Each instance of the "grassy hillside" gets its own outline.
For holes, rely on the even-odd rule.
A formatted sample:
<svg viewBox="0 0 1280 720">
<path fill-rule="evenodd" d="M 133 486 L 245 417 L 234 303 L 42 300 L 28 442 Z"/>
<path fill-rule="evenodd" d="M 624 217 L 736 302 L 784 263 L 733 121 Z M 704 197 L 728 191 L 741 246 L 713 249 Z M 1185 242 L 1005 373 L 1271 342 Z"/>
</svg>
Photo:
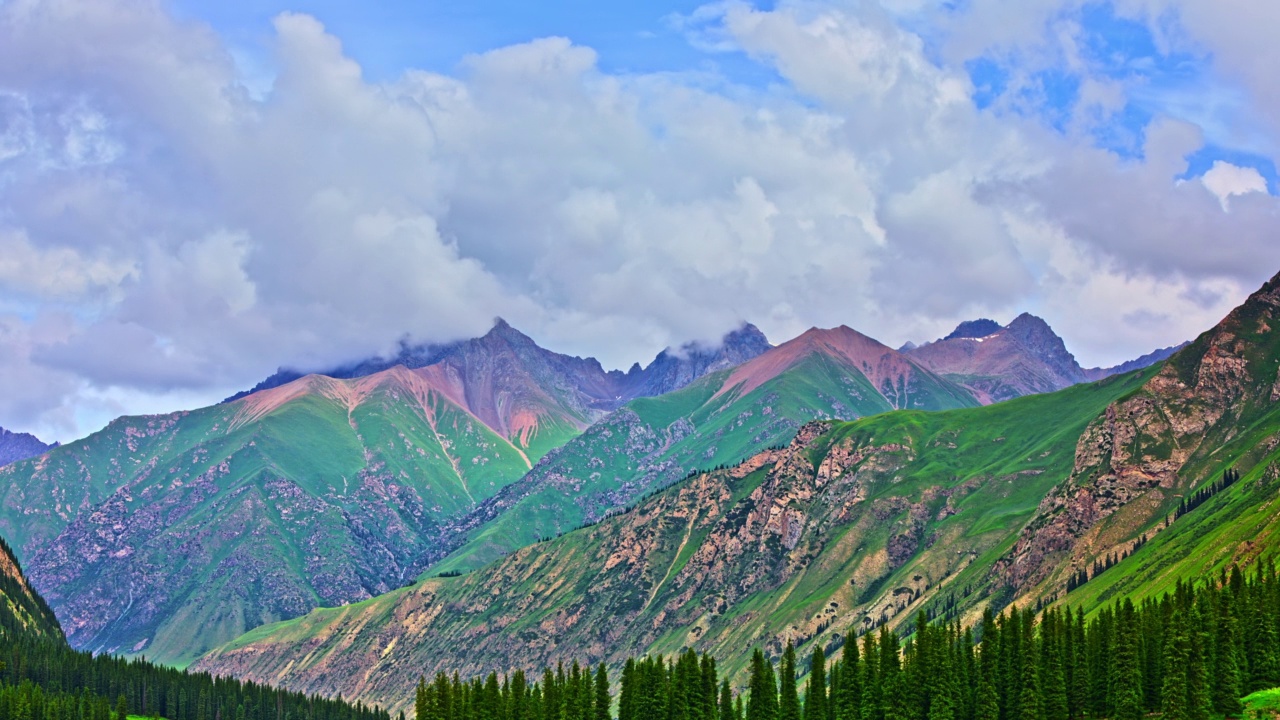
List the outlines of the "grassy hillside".
<svg viewBox="0 0 1280 720">
<path fill-rule="evenodd" d="M 58 612 L 72 645 L 99 651 L 146 654 L 149 658 L 181 664 L 257 625 L 303 614 L 312 608 L 368 598 L 410 581 L 436 527 L 496 493 L 528 471 L 531 448 L 513 445 L 417 376 L 402 368 L 360 380 L 340 381 L 314 376 L 231 403 L 188 413 L 117 420 L 101 432 L 41 457 L 0 469 L 0 530 L 14 536 L 32 579 Z"/>
<path fill-rule="evenodd" d="M 951 597 L 960 611 L 999 599 L 998 579 L 991 572 L 1050 489 L 1071 475 L 1077 440 L 1095 416 L 1151 378 L 1152 370 L 989 407 L 942 412 L 893 412 L 849 423 L 807 425 L 785 449 L 763 453 L 734 468 L 697 475 L 643 501 L 628 513 L 522 550 L 463 577 L 431 579 L 371 600 L 260 628 L 201 660 L 200 667 L 317 692 L 402 704 L 418 674 L 447 669 L 468 676 L 494 670 L 529 669 L 570 657 L 617 663 L 630 654 L 696 649 L 713 653 L 730 673 L 741 673 L 750 647 L 760 644 L 776 656 L 785 637 L 802 643 L 903 621 L 921 608 L 942 610 Z"/>
</svg>

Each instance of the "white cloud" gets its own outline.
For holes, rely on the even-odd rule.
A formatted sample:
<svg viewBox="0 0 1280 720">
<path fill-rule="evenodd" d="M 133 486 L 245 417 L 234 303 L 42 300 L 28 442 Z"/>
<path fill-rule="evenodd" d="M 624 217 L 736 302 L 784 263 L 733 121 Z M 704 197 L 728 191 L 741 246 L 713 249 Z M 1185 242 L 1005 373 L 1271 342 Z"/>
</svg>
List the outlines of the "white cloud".
<svg viewBox="0 0 1280 720">
<path fill-rule="evenodd" d="M 1203 185 L 1218 198 L 1224 212 L 1229 211 L 1229 201 L 1232 196 L 1267 192 L 1267 182 L 1255 168 L 1238 166 L 1222 161 L 1216 161 L 1211 168 L 1200 179 Z"/>
<path fill-rule="evenodd" d="M 1201 183 L 1175 183 L 1204 134 L 1196 125 L 1163 118 L 1149 131 L 1143 161 L 1125 160 L 1091 147 L 1087 121 L 1061 135 L 1026 117 L 977 110 L 962 63 L 973 50 L 1038 37 L 1033 50 L 1062 62 L 1076 28 L 1055 21 L 1062 3 L 975 4 L 951 29 L 944 63 L 909 26 L 930 15 L 929 4 L 783 2 L 767 12 L 740 1 L 710 5 L 677 22 L 718 51 L 740 51 L 775 70 L 786 87 L 742 89 L 676 75 L 612 75 L 599 69 L 596 52 L 556 37 L 466 57 L 455 77 L 414 70 L 391 82 L 373 83 L 315 18 L 289 13 L 276 18 L 273 66 L 257 66 L 201 24 L 177 22 L 158 4 L 103 0 L 11 0 L 0 6 L 0 254 L 0 305 L 6 345 L 0 352 L 0 425 L 45 429 L 61 440 L 91 428 L 108 414 L 219 399 L 282 364 L 316 367 L 390 348 L 402 335 L 439 340 L 479 334 L 500 314 L 552 347 L 624 367 L 668 344 L 714 337 L 741 320 L 755 321 L 778 341 L 814 325 L 850 324 L 893 344 L 936 337 L 962 319 L 1040 311 L 1091 364 L 1110 364 L 1192 336 L 1278 266 L 1276 200 L 1265 193 L 1233 194 L 1230 214 Z M 1082 110 L 1104 119 L 1122 107 L 1129 87 L 1097 78 L 1084 86 Z M 1015 35 L 992 35 L 990 21 L 1011 12 Z M 1250 187 L 1241 170 L 1226 192 Z"/>
</svg>

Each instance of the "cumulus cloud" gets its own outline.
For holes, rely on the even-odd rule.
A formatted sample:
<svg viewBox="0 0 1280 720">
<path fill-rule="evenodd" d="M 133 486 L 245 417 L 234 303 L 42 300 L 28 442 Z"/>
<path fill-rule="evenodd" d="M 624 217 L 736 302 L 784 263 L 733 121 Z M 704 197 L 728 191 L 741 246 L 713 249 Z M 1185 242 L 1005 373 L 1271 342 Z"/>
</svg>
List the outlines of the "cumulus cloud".
<svg viewBox="0 0 1280 720">
<path fill-rule="evenodd" d="M 1224 212 L 1229 210 L 1229 200 L 1232 196 L 1267 192 L 1267 182 L 1256 169 L 1249 167 L 1241 167 L 1222 161 L 1215 161 L 1212 167 L 1201 177 L 1201 181 L 1206 188 L 1217 197 Z"/>
<path fill-rule="evenodd" d="M 714 3 L 674 22 L 710 52 L 740 52 L 777 73 L 779 87 L 736 87 L 681 74 L 621 75 L 601 71 L 596 51 L 560 37 L 535 40 L 466 57 L 452 76 L 412 69 L 390 82 L 371 82 L 317 19 L 288 12 L 275 19 L 271 83 L 241 75 L 243 65 L 209 27 L 172 18 L 161 3 L 113 0 L 11 0 L 0 5 L 0 189 L 0 422 L 63 439 L 93 428 L 108 413 L 150 410 L 220 398 L 283 364 L 312 368 L 391 349 L 402 336 L 437 341 L 480 334 L 500 314 L 550 347 L 624 367 L 670 344 L 712 338 L 747 319 L 780 341 L 812 325 L 849 324 L 891 343 L 936 338 L 962 319 L 1040 311 L 1090 364 L 1110 364 L 1189 337 L 1208 326 L 1280 263 L 1275 201 L 1245 168 L 1216 169 L 1199 182 L 1177 182 L 1206 131 L 1185 118 L 1157 117 L 1136 160 L 1096 148 L 1089 129 L 1122 109 L 1132 87 L 1104 77 L 1089 78 L 1073 111 L 1082 120 L 1059 131 L 1024 113 L 976 107 L 964 62 L 995 47 L 1070 62 L 1072 2 L 974 3 L 960 14 L 936 15 L 930 3 L 783 2 L 767 12 L 745 2 Z M 1172 22 L 1157 3 L 1133 1 L 1119 9 L 1156 24 Z M 1224 56 L 1226 73 L 1253 88 L 1256 67 Z M 920 27 L 946 32 L 939 54 Z M 1189 19 L 1201 6 L 1187 0 L 1174 9 Z M 1195 42 L 1222 43 L 1215 27 Z"/>
</svg>

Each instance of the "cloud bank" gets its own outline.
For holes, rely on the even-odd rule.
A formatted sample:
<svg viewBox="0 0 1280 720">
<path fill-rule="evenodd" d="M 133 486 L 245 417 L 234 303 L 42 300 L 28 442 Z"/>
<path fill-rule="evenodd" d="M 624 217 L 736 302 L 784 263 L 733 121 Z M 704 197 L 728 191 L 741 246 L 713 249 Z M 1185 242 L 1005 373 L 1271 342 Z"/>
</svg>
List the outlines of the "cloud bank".
<svg viewBox="0 0 1280 720">
<path fill-rule="evenodd" d="M 1223 162 L 1200 178 L 1187 178 L 1188 156 L 1221 139 L 1222 128 L 1175 111 L 1153 112 L 1126 153 L 1099 142 L 1099 131 L 1150 90 L 1140 75 L 1120 76 L 1071 54 L 1089 33 L 1072 2 L 971 3 L 961 12 L 910 2 L 782 2 L 768 12 L 742 2 L 717 3 L 671 22 L 709 53 L 741 53 L 783 79 L 772 87 L 742 87 L 703 72 L 625 75 L 601 72 L 596 51 L 562 38 L 543 38 L 466 57 L 449 76 L 411 69 L 392 82 L 369 82 L 336 37 L 310 16 L 286 13 L 275 18 L 271 86 L 240 75 L 232 50 L 208 25 L 175 19 L 161 3 L 118 0 L 10 0 L 0 5 L 0 425 L 65 440 L 95 429 L 114 413 L 151 411 L 216 400 L 281 366 L 316 367 L 388 350 L 402 337 L 438 341 L 478 335 L 500 314 L 547 346 L 624 367 L 673 343 L 710 338 L 747 319 L 778 341 L 814 325 L 848 324 L 893 344 L 942 336 L 959 320 L 1036 312 L 1047 318 L 1086 364 L 1111 364 L 1196 335 L 1280 267 L 1278 203 L 1257 170 Z M 1227 13 L 1217 2 L 1135 0 L 1114 5 L 1117 15 L 1150 28 L 1166 52 L 1211 57 L 1206 71 L 1235 97 L 1238 134 L 1270 158 L 1280 121 L 1280 99 L 1268 77 L 1280 54 L 1243 6 Z M 1049 118 L 1034 109 L 1041 67 L 1070 68 L 1079 90 Z M 974 58 L 993 58 L 1015 68 L 999 101 L 985 102 L 971 72 Z"/>
</svg>

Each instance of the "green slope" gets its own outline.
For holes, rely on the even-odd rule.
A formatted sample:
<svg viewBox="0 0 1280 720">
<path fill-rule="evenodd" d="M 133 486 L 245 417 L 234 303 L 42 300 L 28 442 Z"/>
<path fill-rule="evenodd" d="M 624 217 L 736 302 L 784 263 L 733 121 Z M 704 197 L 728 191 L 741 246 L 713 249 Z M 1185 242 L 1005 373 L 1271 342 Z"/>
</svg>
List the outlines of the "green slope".
<svg viewBox="0 0 1280 720">
<path fill-rule="evenodd" d="M 258 629 L 201 660 L 200 668 L 283 684 L 298 689 L 402 705 L 419 673 L 457 670 L 464 675 L 540 666 L 568 656 L 617 663 L 630 654 L 695 648 L 713 653 L 730 672 L 739 672 L 755 644 L 780 653 L 782 639 L 832 638 L 885 621 L 895 624 L 954 595 L 958 610 L 970 612 L 998 597 L 998 580 L 991 572 L 1048 491 L 1071 474 L 1077 437 L 1109 404 L 1140 387 L 1152 375 L 1148 371 L 983 408 L 938 412 L 893 412 L 849 423 L 807 425 L 789 447 L 757 456 L 742 466 L 694 476 L 639 503 L 625 514 L 523 549 L 463 577 L 430 579 L 369 601 Z"/>
<path fill-rule="evenodd" d="M 1064 602 L 1092 609 L 1118 595 L 1143 597 L 1169 589 L 1178 578 L 1205 578 L 1234 563 L 1249 563 L 1277 543 L 1280 479 L 1280 383 L 1280 332 L 1280 277 L 1274 278 L 1217 326 L 1172 357 L 1150 382 L 1117 402 L 1093 421 L 1081 439 L 1071 477 L 1047 496 L 1037 517 L 1026 529 L 998 573 L 1029 603 L 1063 597 L 1069 578 L 1111 556 L 1128 558 L 1066 594 Z M 1242 479 L 1169 525 L 1179 503 L 1220 478 L 1229 468 Z"/>
<path fill-rule="evenodd" d="M 17 540 L 30 576 L 59 613 L 72 645 L 99 651 L 142 653 L 157 660 L 181 665 L 214 646 L 259 625 L 386 592 L 413 578 L 435 530 L 442 522 L 467 511 L 528 471 L 525 453 L 403 368 L 349 382 L 314 377 L 230 404 L 166 416 L 119 419 L 99 433 L 35 459 L 0 469 L 0 529 Z"/>
<path fill-rule="evenodd" d="M 741 367 L 749 370 L 753 364 L 769 365 L 773 354 L 794 354 L 778 373 L 743 393 L 745 382 L 734 379 L 750 373 L 730 370 L 713 373 L 680 390 L 662 396 L 636 400 L 592 426 L 537 465 L 529 475 L 451 530 L 449 540 L 465 542 L 431 568 L 430 573 L 468 571 L 542 538 L 554 536 L 601 518 L 685 476 L 692 470 L 731 466 L 766 448 L 786 443 L 803 423 L 815 419 L 852 419 L 892 411 L 897 401 L 919 409 L 934 410 L 974 406 L 977 402 L 961 388 L 913 365 L 896 382 L 879 388 L 850 359 L 822 350 L 796 352 L 784 345 Z"/>
</svg>

